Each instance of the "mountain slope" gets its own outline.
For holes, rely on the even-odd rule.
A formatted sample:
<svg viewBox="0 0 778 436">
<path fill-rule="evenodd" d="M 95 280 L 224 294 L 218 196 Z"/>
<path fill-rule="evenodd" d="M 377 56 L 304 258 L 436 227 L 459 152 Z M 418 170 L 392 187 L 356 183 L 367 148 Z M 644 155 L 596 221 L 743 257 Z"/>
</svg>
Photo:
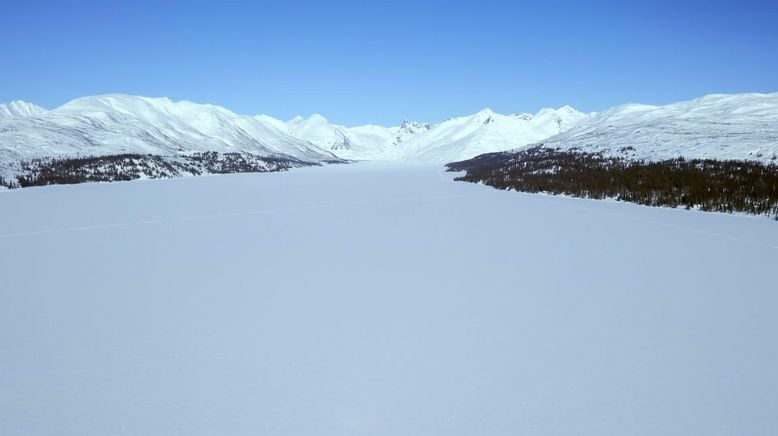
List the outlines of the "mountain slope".
<svg viewBox="0 0 778 436">
<path fill-rule="evenodd" d="M 132 153 L 171 156 L 195 152 L 244 153 L 261 156 L 284 156 L 314 162 L 335 158 L 332 154 L 322 150 L 305 141 L 292 137 L 272 123 L 254 117 L 238 115 L 222 107 L 185 101 L 173 102 L 166 98 L 152 98 L 113 94 L 76 99 L 52 111 L 0 120 L 0 162 L 8 169 L 21 161 L 41 157 L 100 156 Z"/>
<path fill-rule="evenodd" d="M 579 112 L 568 106 L 557 109 L 543 109 L 534 115 L 528 114 L 502 115 L 486 109 L 470 116 L 455 118 L 443 122 L 407 140 L 402 147 L 394 150 L 396 156 L 403 160 L 445 162 L 470 158 L 483 153 L 507 150 L 544 139 L 564 131 L 590 116 Z"/>
<path fill-rule="evenodd" d="M 286 123 L 289 133 L 296 137 L 310 142 L 321 148 L 329 150 L 337 150 L 343 148 L 348 148 L 349 142 L 342 128 L 331 124 L 326 118 L 319 114 L 315 114 L 306 119 L 301 117 L 297 117 Z"/>
<path fill-rule="evenodd" d="M 610 198 L 653 206 L 682 207 L 707 211 L 748 213 L 778 218 L 778 94 L 709 95 L 698 99 L 661 106 L 629 104 L 613 108 L 545 141 L 512 151 L 482 154 L 474 158 L 447 164 L 451 171 L 467 171 L 458 180 L 485 184 L 500 189 L 568 195 L 587 198 Z"/>
<path fill-rule="evenodd" d="M 696 99 L 662 106 L 628 104 L 615 107 L 581 122 L 570 129 L 543 142 L 546 147 L 567 149 L 578 148 L 586 152 L 625 157 L 632 159 L 654 160 L 671 159 L 677 157 L 713 159 L 747 159 L 763 161 L 776 161 L 778 152 L 778 93 L 766 94 L 713 94 Z"/>
<path fill-rule="evenodd" d="M 308 119 L 298 116 L 286 123 L 289 134 L 302 140 L 308 141 L 324 150 L 328 150 L 340 157 L 351 159 L 371 159 L 377 154 L 382 152 L 396 139 L 398 128 L 386 127 L 375 125 L 366 125 L 354 127 L 346 127 L 330 123 L 326 118 L 318 114 L 313 114 Z"/>
<path fill-rule="evenodd" d="M 6 104 L 0 104 L 0 119 L 23 117 L 45 113 L 47 110 L 41 107 L 31 103 L 19 100 L 16 100 Z"/>
<path fill-rule="evenodd" d="M 360 126 L 351 128 L 332 124 L 320 115 L 314 115 L 307 119 L 298 117 L 287 122 L 290 134 L 331 151 L 341 157 L 353 159 L 441 162 L 469 158 L 485 152 L 507 150 L 544 139 L 564 131 L 589 116 L 566 106 L 559 109 L 544 109 L 534 115 L 530 114 L 502 115 L 486 109 L 470 116 L 454 118 L 433 125 L 405 120 L 400 127 Z"/>
</svg>

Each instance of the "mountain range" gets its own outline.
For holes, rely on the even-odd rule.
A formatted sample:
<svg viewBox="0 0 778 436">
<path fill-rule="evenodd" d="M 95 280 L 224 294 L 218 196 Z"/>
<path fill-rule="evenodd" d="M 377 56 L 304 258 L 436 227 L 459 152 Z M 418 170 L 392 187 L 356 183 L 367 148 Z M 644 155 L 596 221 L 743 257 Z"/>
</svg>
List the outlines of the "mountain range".
<svg viewBox="0 0 778 436">
<path fill-rule="evenodd" d="M 485 152 L 507 150 L 536 142 L 562 132 L 590 116 L 577 111 L 568 105 L 557 109 L 542 109 L 536 114 L 523 113 L 508 115 L 498 114 L 489 109 L 467 116 L 453 118 L 434 124 L 406 120 L 398 127 L 386 127 L 370 125 L 349 128 L 329 123 L 323 116 L 316 114 L 306 119 L 298 116 L 286 123 L 289 134 L 308 141 L 341 157 L 353 159 L 445 162 L 472 157 Z"/>
<path fill-rule="evenodd" d="M 374 125 L 347 127 L 332 123 L 319 114 L 284 121 L 265 115 L 240 115 L 220 106 L 159 98 L 114 94 L 77 98 L 51 111 L 21 100 L 0 105 L 0 176 L 12 177 L 21 172 L 21 163 L 35 158 L 62 158 L 127 154 L 148 154 L 164 157 L 211 151 L 219 153 L 245 153 L 257 156 L 288 158 L 314 163 L 339 159 L 420 161 L 441 163 L 471 158 L 482 153 L 509 150 L 542 143 L 548 147 L 587 150 L 645 160 L 669 158 L 676 156 L 774 161 L 778 152 L 778 93 L 768 94 L 715 94 L 693 100 L 661 106 L 626 104 L 598 113 L 584 114 L 567 105 L 557 109 L 543 109 L 535 113 L 498 114 L 488 109 L 466 116 L 451 118 L 434 124 L 407 120 L 394 127 Z"/>
</svg>

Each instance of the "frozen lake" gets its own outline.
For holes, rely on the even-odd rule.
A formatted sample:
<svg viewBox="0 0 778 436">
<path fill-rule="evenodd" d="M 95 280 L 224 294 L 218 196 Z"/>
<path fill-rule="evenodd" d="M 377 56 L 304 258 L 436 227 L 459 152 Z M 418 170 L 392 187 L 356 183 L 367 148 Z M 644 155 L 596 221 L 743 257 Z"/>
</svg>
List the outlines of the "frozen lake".
<svg viewBox="0 0 778 436">
<path fill-rule="evenodd" d="M 775 435 L 778 426 L 778 223 L 763 217 L 733 216 L 499 191 L 484 186 L 450 182 L 451 176 L 432 166 L 361 164 L 276 173 L 34 188 L 0 193 L 0 435 L 519 435 L 523 434 L 598 435 Z"/>
</svg>

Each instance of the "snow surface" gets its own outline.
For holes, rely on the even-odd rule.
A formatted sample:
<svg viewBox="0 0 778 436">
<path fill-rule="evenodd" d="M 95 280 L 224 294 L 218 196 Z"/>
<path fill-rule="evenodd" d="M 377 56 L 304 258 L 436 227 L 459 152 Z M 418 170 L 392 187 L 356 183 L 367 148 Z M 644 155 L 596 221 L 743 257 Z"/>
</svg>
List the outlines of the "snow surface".
<svg viewBox="0 0 778 436">
<path fill-rule="evenodd" d="M 572 148 L 577 147 L 590 152 L 601 152 L 607 155 L 624 156 L 636 159 L 653 160 L 669 159 L 681 156 L 689 158 L 744 159 L 778 163 L 778 93 L 766 94 L 716 94 L 663 106 L 629 104 L 615 107 L 589 119 L 584 120 L 570 129 L 543 142 L 550 147 Z M 633 147 L 634 150 L 620 151 L 626 147 Z"/>
<path fill-rule="evenodd" d="M 30 188 L 0 194 L 0 435 L 415 435 L 621 434 L 638 435 L 774 435 L 778 429 L 778 302 L 774 273 L 778 260 L 778 224 L 766 219 L 507 192 L 469 183 L 453 183 L 437 166 L 364 163 L 272 173 Z"/>
</svg>

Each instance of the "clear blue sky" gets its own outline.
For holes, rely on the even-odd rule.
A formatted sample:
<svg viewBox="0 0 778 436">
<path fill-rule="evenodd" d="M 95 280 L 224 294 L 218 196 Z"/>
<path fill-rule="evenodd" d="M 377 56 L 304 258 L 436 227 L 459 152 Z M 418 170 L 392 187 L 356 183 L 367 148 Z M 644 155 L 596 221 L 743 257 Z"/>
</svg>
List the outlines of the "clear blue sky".
<svg viewBox="0 0 778 436">
<path fill-rule="evenodd" d="M 335 122 L 346 124 L 374 123 L 394 124 L 405 118 L 433 121 L 489 107 L 500 112 L 535 111 L 542 107 L 569 104 L 587 112 L 626 102 L 665 103 L 717 92 L 778 92 L 778 1 L 632 1 L 435 2 L 413 1 L 245 2 L 67 1 L 4 0 L 0 9 L 0 101 L 23 99 L 52 108 L 79 96 L 116 92 L 216 103 L 246 114 L 266 113 L 283 119 L 319 112 Z"/>
</svg>

